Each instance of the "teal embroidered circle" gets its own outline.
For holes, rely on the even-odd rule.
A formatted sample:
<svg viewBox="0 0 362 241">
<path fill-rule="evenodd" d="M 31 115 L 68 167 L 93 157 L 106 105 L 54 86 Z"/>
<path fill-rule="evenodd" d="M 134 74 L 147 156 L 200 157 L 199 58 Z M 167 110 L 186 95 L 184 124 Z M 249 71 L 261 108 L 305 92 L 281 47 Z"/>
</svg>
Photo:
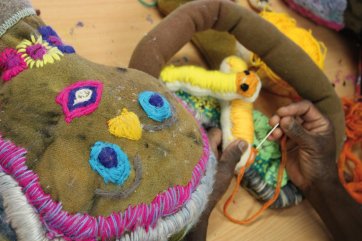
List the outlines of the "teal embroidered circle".
<svg viewBox="0 0 362 241">
<path fill-rule="evenodd" d="M 138 100 L 141 106 L 148 116 L 150 118 L 156 121 L 161 122 L 171 117 L 172 113 L 170 105 L 166 98 L 156 92 L 146 91 L 141 93 L 140 92 Z"/>
<path fill-rule="evenodd" d="M 118 185 L 122 185 L 128 178 L 130 174 L 131 169 L 129 161 L 127 155 L 122 151 L 120 147 L 114 144 L 99 141 L 95 143 L 91 150 L 89 162 L 93 170 L 103 177 L 105 183 L 111 182 Z"/>
</svg>

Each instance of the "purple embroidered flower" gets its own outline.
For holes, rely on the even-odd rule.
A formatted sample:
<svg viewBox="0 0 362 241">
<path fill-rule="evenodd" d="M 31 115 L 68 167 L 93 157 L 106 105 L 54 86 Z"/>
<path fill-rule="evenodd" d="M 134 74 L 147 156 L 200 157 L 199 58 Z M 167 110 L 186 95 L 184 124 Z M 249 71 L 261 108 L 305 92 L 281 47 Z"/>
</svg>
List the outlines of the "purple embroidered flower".
<svg viewBox="0 0 362 241">
<path fill-rule="evenodd" d="M 40 28 L 39 26 L 39 31 L 43 38 L 43 39 L 47 41 L 51 46 L 56 47 L 62 52 L 68 54 L 75 53 L 75 51 L 73 47 L 68 45 L 64 45 L 64 44 L 61 39 L 55 31 L 49 26 L 41 26 Z"/>
<path fill-rule="evenodd" d="M 36 45 L 32 45 L 26 48 L 26 52 L 28 56 L 29 56 L 34 60 L 43 60 L 44 55 L 48 52 L 47 51 L 46 47 L 41 44 L 34 44 Z"/>
<path fill-rule="evenodd" d="M 6 48 L 0 55 L 0 68 L 2 72 L 2 76 L 1 77 L 4 81 L 5 82 L 10 80 L 14 77 L 16 76 L 24 70 L 27 69 L 27 65 L 20 53 L 19 53 L 14 49 L 10 48 Z"/>
</svg>

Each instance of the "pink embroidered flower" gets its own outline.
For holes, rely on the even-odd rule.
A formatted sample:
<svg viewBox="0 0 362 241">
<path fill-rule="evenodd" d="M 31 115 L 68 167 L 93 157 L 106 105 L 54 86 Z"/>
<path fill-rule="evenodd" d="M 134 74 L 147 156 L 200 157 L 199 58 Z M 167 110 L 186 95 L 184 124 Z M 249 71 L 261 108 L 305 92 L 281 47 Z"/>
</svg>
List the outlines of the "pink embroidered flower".
<svg viewBox="0 0 362 241">
<path fill-rule="evenodd" d="M 1 78 L 2 78 L 4 82 L 11 80 L 12 78 L 16 76 L 24 70 L 27 69 L 27 65 L 23 58 L 22 58 L 20 53 L 19 53 L 14 49 L 10 48 L 6 48 L 0 55 L 0 68 L 2 72 Z"/>
</svg>

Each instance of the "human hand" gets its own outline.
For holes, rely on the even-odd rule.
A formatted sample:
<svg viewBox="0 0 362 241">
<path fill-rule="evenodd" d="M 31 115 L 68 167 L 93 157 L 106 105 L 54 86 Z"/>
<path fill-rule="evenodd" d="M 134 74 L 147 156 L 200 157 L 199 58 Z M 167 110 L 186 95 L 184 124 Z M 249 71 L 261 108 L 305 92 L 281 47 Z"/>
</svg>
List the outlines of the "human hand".
<svg viewBox="0 0 362 241">
<path fill-rule="evenodd" d="M 209 217 L 212 211 L 227 189 L 230 184 L 231 180 L 234 175 L 234 170 L 242 155 L 246 151 L 247 147 L 247 143 L 241 140 L 236 140 L 230 144 L 223 152 L 219 152 L 219 148 L 222 142 L 222 133 L 220 129 L 214 128 L 208 132 L 208 135 L 210 146 L 218 161 L 217 168 L 215 176 L 215 182 L 213 186 L 213 191 L 211 194 L 206 208 L 202 214 L 198 223 L 187 235 L 184 240 L 191 241 L 199 241 L 206 240 L 206 236 Z"/>
<path fill-rule="evenodd" d="M 288 174 L 292 182 L 305 193 L 314 183 L 324 181 L 330 180 L 337 177 L 335 139 L 333 132 L 333 126 L 326 117 L 322 115 L 312 103 L 306 100 L 288 105 L 277 110 L 276 114 L 269 121 L 270 125 L 273 126 L 280 122 L 280 128 L 277 128 L 269 138 L 271 140 L 277 140 L 284 134 L 288 136 L 287 145 L 287 153 L 288 158 L 286 168 Z"/>
</svg>

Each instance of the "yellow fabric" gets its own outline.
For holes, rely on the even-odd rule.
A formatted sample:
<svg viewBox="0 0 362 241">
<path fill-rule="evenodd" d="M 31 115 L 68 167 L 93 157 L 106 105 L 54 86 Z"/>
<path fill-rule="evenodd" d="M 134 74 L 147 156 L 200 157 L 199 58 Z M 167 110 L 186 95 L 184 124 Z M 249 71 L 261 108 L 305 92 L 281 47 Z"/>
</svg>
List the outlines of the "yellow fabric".
<svg viewBox="0 0 362 241">
<path fill-rule="evenodd" d="M 251 103 L 240 100 L 233 100 L 231 103 L 231 110 L 232 132 L 233 136 L 237 139 L 243 139 L 249 143 L 250 144 L 252 144 L 254 140 L 254 128 L 252 111 L 253 109 L 253 104 Z"/>
<path fill-rule="evenodd" d="M 248 69 L 247 63 L 244 60 L 237 56 L 233 55 L 228 57 L 223 61 L 225 61 L 229 68 L 229 71 L 230 73 L 234 73 L 241 72 Z"/>
<path fill-rule="evenodd" d="M 132 140 L 140 140 L 142 135 L 142 129 L 140 121 L 138 117 L 135 113 L 131 112 L 129 112 L 125 107 L 122 111 L 121 115 L 118 116 L 108 121 L 108 125 L 110 133 L 118 137 L 123 138 L 121 137 L 126 138 Z"/>
<path fill-rule="evenodd" d="M 236 93 L 237 91 L 235 81 L 235 74 L 228 74 L 217 71 L 209 71 L 197 66 L 184 66 L 178 67 L 172 66 L 168 66 L 163 69 L 160 76 L 164 82 L 174 82 L 179 81 L 179 82 L 204 89 L 208 89 L 214 92 L 223 93 Z"/>
</svg>

